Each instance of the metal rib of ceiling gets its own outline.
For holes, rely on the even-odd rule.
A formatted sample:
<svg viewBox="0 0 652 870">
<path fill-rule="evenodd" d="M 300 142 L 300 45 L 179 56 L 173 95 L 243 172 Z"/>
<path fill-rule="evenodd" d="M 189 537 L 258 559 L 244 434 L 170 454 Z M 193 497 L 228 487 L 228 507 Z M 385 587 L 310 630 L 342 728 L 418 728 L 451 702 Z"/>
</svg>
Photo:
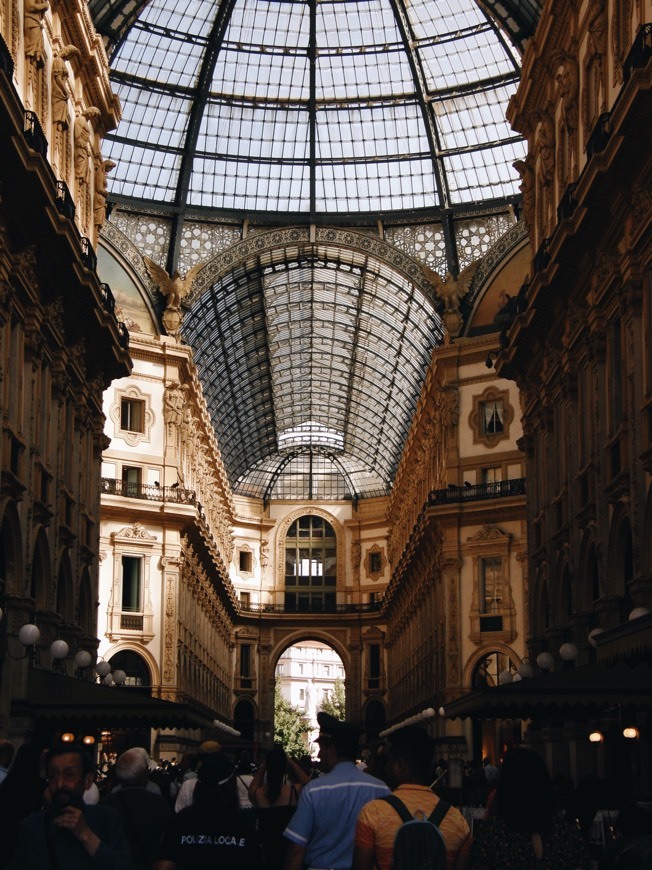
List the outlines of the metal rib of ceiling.
<svg viewBox="0 0 652 870">
<path fill-rule="evenodd" d="M 238 493 L 270 497 L 280 471 L 289 467 L 298 456 L 315 455 L 329 466 L 331 473 L 345 478 L 346 499 L 382 495 L 389 492 L 433 347 L 442 341 L 443 331 L 434 303 L 389 265 L 367 254 L 314 245 L 299 253 L 280 251 L 254 258 L 246 267 L 239 268 L 194 300 L 184 319 L 184 337 L 192 347 L 227 472 Z"/>
<path fill-rule="evenodd" d="M 149 0 L 89 0 L 88 6 L 96 28 L 103 38 L 111 57 Z M 478 5 L 483 8 L 498 21 L 510 40 L 521 49 L 524 42 L 533 34 L 540 16 L 542 7 L 542 0 L 479 0 Z"/>
</svg>

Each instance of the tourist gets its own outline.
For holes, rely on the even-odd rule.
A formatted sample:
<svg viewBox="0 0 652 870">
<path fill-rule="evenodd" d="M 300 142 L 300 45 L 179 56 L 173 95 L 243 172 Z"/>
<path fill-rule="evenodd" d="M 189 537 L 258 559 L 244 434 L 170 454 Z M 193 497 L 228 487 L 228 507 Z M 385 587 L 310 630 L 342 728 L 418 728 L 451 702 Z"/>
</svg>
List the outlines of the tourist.
<svg viewBox="0 0 652 870">
<path fill-rule="evenodd" d="M 473 870 L 532 870 L 535 866 L 539 870 L 577 870 L 591 867 L 586 846 L 578 830 L 559 819 L 556 814 L 555 797 L 550 777 L 544 762 L 534 751 L 518 747 L 506 753 L 501 768 L 496 791 L 495 814 L 484 822 L 474 834 L 471 854 Z"/>
</svg>

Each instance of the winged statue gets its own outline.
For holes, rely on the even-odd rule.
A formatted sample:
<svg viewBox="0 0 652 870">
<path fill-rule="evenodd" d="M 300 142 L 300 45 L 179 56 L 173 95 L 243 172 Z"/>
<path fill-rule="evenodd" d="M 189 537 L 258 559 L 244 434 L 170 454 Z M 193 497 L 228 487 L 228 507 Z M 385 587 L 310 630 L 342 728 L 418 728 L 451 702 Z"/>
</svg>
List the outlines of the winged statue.
<svg viewBox="0 0 652 870">
<path fill-rule="evenodd" d="M 192 267 L 183 278 L 177 270 L 171 275 L 163 268 L 147 257 L 143 257 L 145 264 L 152 279 L 161 294 L 166 297 L 167 305 L 162 318 L 165 327 L 169 335 L 178 335 L 182 320 L 181 302 L 189 293 L 195 277 L 204 264 L 200 263 Z"/>
<path fill-rule="evenodd" d="M 476 260 L 459 273 L 456 278 L 448 271 L 443 280 L 438 273 L 424 265 L 423 268 L 426 276 L 434 287 L 436 296 L 443 302 L 444 308 L 443 321 L 448 331 L 452 337 L 459 335 L 463 324 L 460 309 L 461 302 L 469 292 L 474 277 L 479 267 L 481 260 Z"/>
</svg>

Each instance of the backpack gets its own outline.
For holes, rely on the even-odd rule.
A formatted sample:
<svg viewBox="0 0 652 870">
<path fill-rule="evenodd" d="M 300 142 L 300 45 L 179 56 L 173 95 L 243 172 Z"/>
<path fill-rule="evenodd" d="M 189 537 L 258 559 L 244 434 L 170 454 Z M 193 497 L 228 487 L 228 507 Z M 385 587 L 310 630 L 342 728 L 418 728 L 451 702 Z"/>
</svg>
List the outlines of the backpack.
<svg viewBox="0 0 652 870">
<path fill-rule="evenodd" d="M 440 830 L 439 825 L 450 808 L 450 804 L 441 799 L 428 818 L 413 816 L 402 801 L 393 794 L 380 798 L 390 804 L 400 816 L 403 822 L 396 832 L 391 870 L 445 870 L 447 863 L 445 842 Z"/>
</svg>

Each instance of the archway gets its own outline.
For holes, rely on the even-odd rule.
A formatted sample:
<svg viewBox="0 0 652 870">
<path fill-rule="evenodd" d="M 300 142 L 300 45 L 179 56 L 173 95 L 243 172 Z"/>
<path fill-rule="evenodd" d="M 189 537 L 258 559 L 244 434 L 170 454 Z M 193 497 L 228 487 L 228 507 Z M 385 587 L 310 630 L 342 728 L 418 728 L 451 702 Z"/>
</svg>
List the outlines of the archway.
<svg viewBox="0 0 652 870">
<path fill-rule="evenodd" d="M 150 670 L 146 662 L 143 657 L 133 650 L 123 649 L 111 656 L 109 660 L 113 670 L 120 670 L 124 671 L 126 675 L 125 686 L 131 687 L 139 689 L 148 694 L 151 692 L 151 686 L 152 682 Z"/>
<path fill-rule="evenodd" d="M 314 744 L 319 728 L 316 715 L 323 710 L 343 720 L 346 706 L 345 685 L 345 667 L 341 657 L 331 645 L 321 640 L 307 639 L 296 641 L 285 648 L 278 660 L 275 670 L 274 740 L 297 750 L 303 743 L 305 753 L 316 754 Z"/>
</svg>

